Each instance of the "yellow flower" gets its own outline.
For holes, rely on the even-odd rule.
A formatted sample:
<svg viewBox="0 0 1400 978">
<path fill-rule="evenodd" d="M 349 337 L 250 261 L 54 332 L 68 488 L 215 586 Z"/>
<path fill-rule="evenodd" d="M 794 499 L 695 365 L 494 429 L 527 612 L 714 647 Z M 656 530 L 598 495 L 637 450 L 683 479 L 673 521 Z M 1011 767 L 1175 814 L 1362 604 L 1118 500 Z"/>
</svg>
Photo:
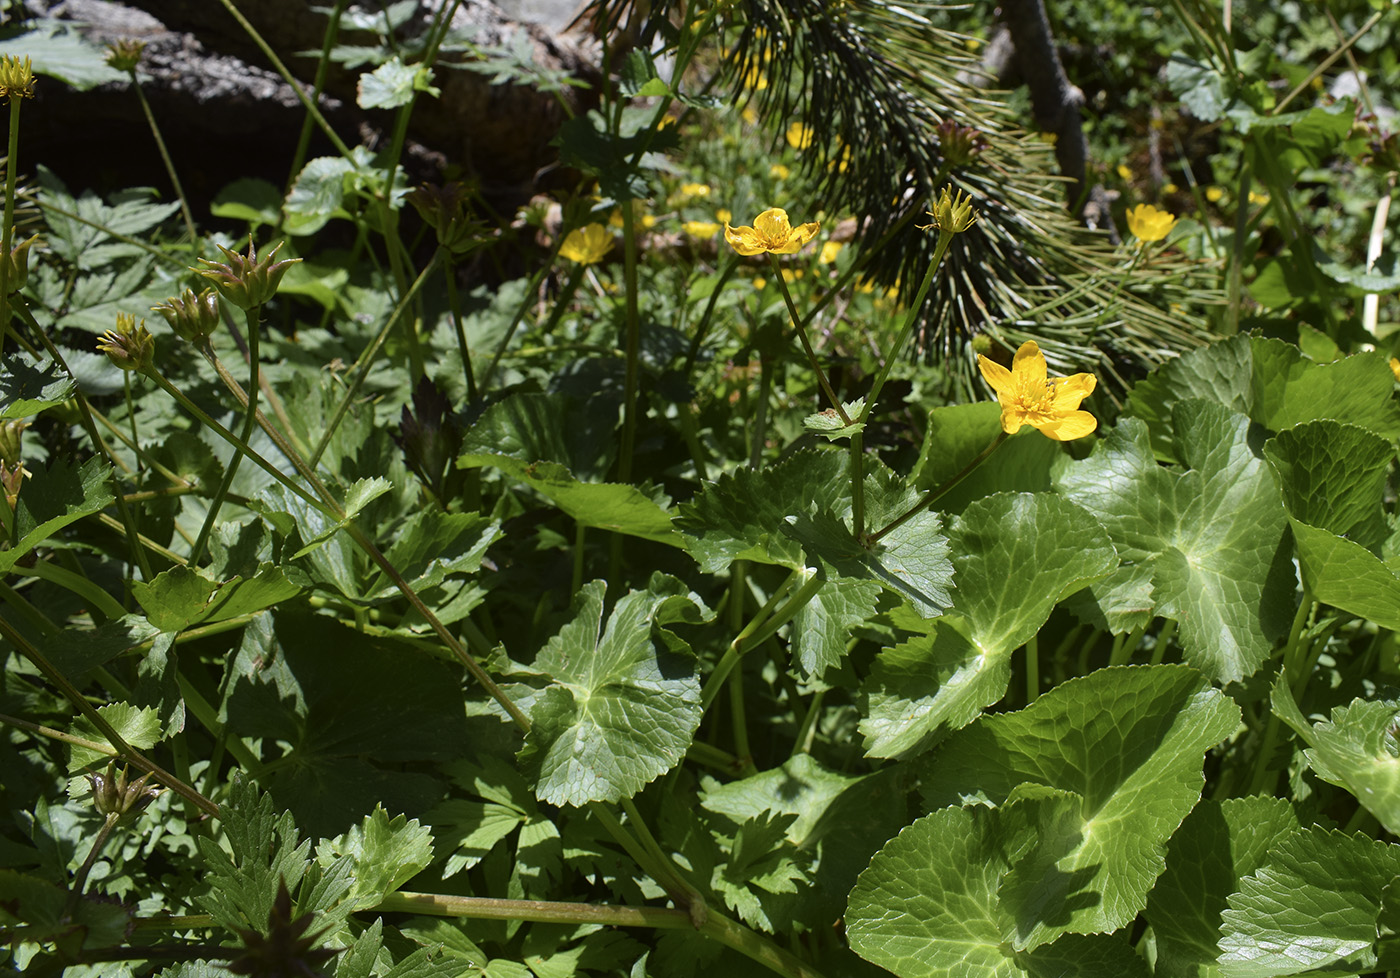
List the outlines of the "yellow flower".
<svg viewBox="0 0 1400 978">
<path fill-rule="evenodd" d="M 1126 164 L 1120 164 L 1116 166 L 1116 171 L 1119 177 L 1125 181 L 1131 180 L 1133 175 L 1132 171 Z"/>
<path fill-rule="evenodd" d="M 559 255 L 582 265 L 588 265 L 600 262 L 612 247 L 612 240 L 605 227 L 599 223 L 592 223 L 584 227 L 573 230 L 565 238 L 559 249 Z"/>
<path fill-rule="evenodd" d="M 1026 341 L 1016 353 L 1010 370 L 983 356 L 978 357 L 980 372 L 996 393 L 1002 409 L 1001 423 L 1004 433 L 1015 434 L 1025 423 L 1033 426 L 1052 439 L 1062 441 L 1072 440 L 1093 433 L 1098 423 L 1090 413 L 1078 409 L 1082 400 L 1094 390 L 1097 381 L 1093 375 L 1084 373 L 1065 378 L 1048 378 L 1046 361 L 1034 341 Z"/>
<path fill-rule="evenodd" d="M 744 88 L 757 92 L 765 90 L 769 83 L 765 73 L 759 65 L 755 64 L 745 72 L 741 83 Z"/>
<path fill-rule="evenodd" d="M 766 279 L 762 277 L 756 277 L 751 281 L 755 290 L 763 290 L 766 286 Z"/>
<path fill-rule="evenodd" d="M 1140 204 L 1128 210 L 1126 215 L 1129 229 L 1132 234 L 1144 242 L 1158 241 L 1166 237 L 1176 222 L 1176 217 L 1149 204 Z"/>
<path fill-rule="evenodd" d="M 1169 182 L 1163 185 L 1162 190 L 1164 194 L 1171 195 L 1177 194 L 1180 190 L 1179 186 L 1173 182 Z"/>
<path fill-rule="evenodd" d="M 711 188 L 708 184 L 692 182 L 683 184 L 680 188 L 680 195 L 687 198 L 706 197 L 711 193 Z"/>
<path fill-rule="evenodd" d="M 755 109 L 751 106 L 746 106 L 741 113 L 741 118 L 747 125 L 756 126 L 759 121 L 758 115 Z"/>
<path fill-rule="evenodd" d="M 726 241 L 741 255 L 750 256 L 764 253 L 781 254 L 793 254 L 810 241 L 819 229 L 819 222 L 805 223 L 795 228 L 791 226 L 786 211 L 775 207 L 765 211 L 756 218 L 753 226 L 732 227 L 726 222 L 725 231 Z"/>
<path fill-rule="evenodd" d="M 1248 203 L 1261 205 L 1268 204 L 1270 200 L 1269 194 L 1265 193 L 1257 193 L 1251 190 L 1248 195 Z"/>
<path fill-rule="evenodd" d="M 791 123 L 786 132 L 786 140 L 793 149 L 799 152 L 806 150 L 812 143 L 814 139 L 814 129 L 799 121 Z"/>
<path fill-rule="evenodd" d="M 714 236 L 719 230 L 719 223 L 708 221 L 693 220 L 684 222 L 682 226 L 686 233 L 696 238 L 707 239 Z"/>
<path fill-rule="evenodd" d="M 823 244 L 818 260 L 819 264 L 829 264 L 834 263 L 843 246 L 843 242 L 833 241 L 828 241 Z"/>
<path fill-rule="evenodd" d="M 1389 359 L 1389 365 L 1395 377 L 1397 382 L 1400 382 L 1400 359 L 1399 359 L 1393 357 Z"/>
<path fill-rule="evenodd" d="M 791 284 L 799 280 L 804 277 L 804 271 L 800 269 L 794 270 L 785 268 L 780 270 L 784 281 Z"/>
<path fill-rule="evenodd" d="M 732 212 L 726 208 L 720 208 L 715 213 L 715 218 L 717 222 L 727 224 L 732 220 Z"/>
<path fill-rule="evenodd" d="M 791 174 L 790 168 L 782 164 L 773 164 L 770 168 L 770 176 L 778 180 L 785 180 L 789 178 Z"/>
<path fill-rule="evenodd" d="M 1223 188 L 1216 186 L 1211 186 L 1206 189 L 1205 194 L 1206 199 L 1212 203 L 1217 203 L 1223 199 L 1225 195 Z"/>
</svg>

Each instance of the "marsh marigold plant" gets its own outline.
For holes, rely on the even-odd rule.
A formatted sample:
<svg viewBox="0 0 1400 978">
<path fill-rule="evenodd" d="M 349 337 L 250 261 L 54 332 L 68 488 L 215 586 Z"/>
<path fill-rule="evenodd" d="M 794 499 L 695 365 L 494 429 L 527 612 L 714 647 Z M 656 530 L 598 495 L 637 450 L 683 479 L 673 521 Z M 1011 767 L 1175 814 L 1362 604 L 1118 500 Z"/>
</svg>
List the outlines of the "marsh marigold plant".
<svg viewBox="0 0 1400 978">
<path fill-rule="evenodd" d="M 1027 341 L 1017 350 L 1010 370 L 984 356 L 978 356 L 979 367 L 983 377 L 996 393 L 1002 409 L 1002 429 L 1008 434 L 1014 434 L 1024 425 L 1029 424 L 1054 440 L 1067 441 L 1088 435 L 1096 429 L 1097 421 L 1092 415 L 1079 409 L 1080 402 L 1095 389 L 1096 379 L 1092 374 L 1082 373 L 1063 378 L 1049 378 L 1046 360 L 1034 341 Z"/>
<path fill-rule="evenodd" d="M 1162 240 L 1169 234 L 1177 220 L 1175 216 L 1150 204 L 1139 204 L 1127 211 L 1126 216 L 1130 232 L 1141 241 L 1150 242 Z"/>
<path fill-rule="evenodd" d="M 740 255 L 751 256 L 765 253 L 780 254 L 793 254 L 811 240 L 820 228 L 819 222 L 809 222 L 795 227 L 791 226 L 785 209 L 775 207 L 764 211 L 755 220 L 753 226 L 732 227 L 726 222 L 725 229 L 726 240 Z"/>
</svg>

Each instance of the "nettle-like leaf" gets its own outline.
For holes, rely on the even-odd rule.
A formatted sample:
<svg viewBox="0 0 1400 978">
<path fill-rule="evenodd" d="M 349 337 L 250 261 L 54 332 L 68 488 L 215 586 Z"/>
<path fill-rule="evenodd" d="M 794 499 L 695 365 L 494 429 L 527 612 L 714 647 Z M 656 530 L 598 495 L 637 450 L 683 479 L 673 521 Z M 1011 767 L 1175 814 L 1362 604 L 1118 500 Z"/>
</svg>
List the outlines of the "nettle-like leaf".
<svg viewBox="0 0 1400 978">
<path fill-rule="evenodd" d="M 1175 444 L 1174 413 L 1177 404 L 1191 399 L 1207 400 L 1248 416 L 1251 420 L 1273 431 L 1280 431 L 1308 421 L 1326 418 L 1360 427 L 1393 441 L 1400 437 L 1400 408 L 1392 398 L 1394 380 L 1384 356 L 1376 353 L 1359 354 L 1329 363 L 1313 363 L 1294 345 L 1257 336 L 1238 335 L 1172 359 L 1136 385 L 1130 396 L 1127 413 L 1148 423 L 1152 448 L 1160 457 L 1185 460 Z"/>
<path fill-rule="evenodd" d="M 1091 590 L 1101 605 L 1146 599 L 1143 567 L 1150 568 L 1152 611 L 1178 621 L 1178 637 L 1187 660 L 1216 682 L 1240 681 L 1254 674 L 1266 659 L 1276 638 L 1286 630 L 1293 612 L 1292 562 L 1280 492 L 1271 469 L 1251 448 L 1248 419 L 1211 402 L 1189 400 L 1175 405 L 1176 450 L 1190 467 L 1187 471 L 1159 466 L 1152 453 L 1147 426 L 1135 418 L 1121 420 L 1087 459 L 1062 465 L 1055 477 L 1056 489 L 1094 515 L 1106 528 L 1125 566 Z"/>
<path fill-rule="evenodd" d="M 0 364 L 0 420 L 11 420 L 35 415 L 47 408 L 62 403 L 76 391 L 76 383 L 54 360 L 40 360 L 22 352 L 15 352 L 4 357 Z"/>
<path fill-rule="evenodd" d="M 1309 747 L 1303 752 L 1309 763 L 1322 779 L 1346 789 L 1391 833 L 1400 829 L 1400 699 L 1372 700 L 1354 699 L 1346 706 L 1333 708 L 1329 720 L 1310 724 L 1299 709 L 1294 698 L 1287 673 L 1281 672 L 1273 687 L 1271 701 L 1275 714 L 1292 728 Z"/>
<path fill-rule="evenodd" d="M 280 569 L 269 563 L 264 563 L 253 578 L 245 579 L 235 576 L 225 581 L 211 580 L 200 571 L 181 566 L 161 573 L 149 582 L 133 581 L 130 586 L 133 595 L 141 604 L 151 624 L 164 632 L 178 632 L 194 624 L 223 621 L 264 610 L 301 593 L 301 588 L 288 582 Z"/>
<path fill-rule="evenodd" d="M 451 574 L 474 572 L 479 569 L 487 549 L 501 537 L 500 521 L 492 521 L 473 513 L 446 513 L 431 508 L 414 515 L 385 555 L 404 579 L 418 592 L 439 585 Z M 381 570 L 374 581 L 365 591 L 376 599 L 394 598 L 400 594 L 397 588 Z"/>
<path fill-rule="evenodd" d="M 1165 869 L 1150 894 L 1144 915 L 1152 927 L 1156 942 L 1156 974 L 1162 978 L 1199 978 L 1220 973 L 1216 964 L 1222 912 L 1243 878 L 1257 871 L 1264 864 L 1268 851 L 1301 828 L 1296 811 L 1286 799 L 1254 796 L 1219 801 L 1203 799 L 1177 830 L 1168 846 Z"/>
<path fill-rule="evenodd" d="M 844 921 L 851 946 L 862 957 L 902 978 L 1135 978 L 1147 976 L 1146 964 L 1125 941 L 1114 937 L 1068 934 L 1053 943 L 1027 948 L 1019 947 L 1017 916 L 1000 901 L 998 893 L 1003 875 L 1030 850 L 1034 850 L 1036 824 L 1066 805 L 1069 795 L 1026 798 L 1003 810 L 951 807 L 936 811 L 906 827 L 877 853 L 852 890 Z"/>
<path fill-rule="evenodd" d="M 8 571 L 35 547 L 69 524 L 100 511 L 113 502 L 109 468 L 100 457 L 92 457 L 78 467 L 63 459 L 53 460 L 47 468 L 35 468 L 20 490 L 15 509 L 14 545 L 8 550 L 0 551 L 0 572 Z"/>
<path fill-rule="evenodd" d="M 372 71 L 362 74 L 357 85 L 357 103 L 361 109 L 377 109 L 396 108 L 410 102 L 418 90 L 438 94 L 437 90 L 430 86 L 433 75 L 431 70 L 420 64 L 405 65 L 396 56 Z"/>
<path fill-rule="evenodd" d="M 401 815 L 392 818 L 379 806 L 361 822 L 336 838 L 320 840 L 315 851 L 315 860 L 324 871 L 331 871 L 339 862 L 348 861 L 353 868 L 347 872 L 352 884 L 334 913 L 340 920 L 352 913 L 373 907 L 432 862 L 433 836 L 428 828 Z"/>
<path fill-rule="evenodd" d="M 1262 867 L 1244 879 L 1239 890 L 1231 895 L 1222 917 L 1219 964 L 1225 978 L 1270 978 L 1322 969 L 1351 974 L 1376 970 L 1379 928 L 1383 915 L 1394 918 L 1388 890 L 1400 871 L 1400 846 L 1316 826 L 1291 834 L 1270 851 Z"/>
<path fill-rule="evenodd" d="M 551 804 L 580 806 L 593 801 L 613 802 L 636 794 L 641 788 L 680 762 L 700 721 L 700 683 L 690 647 L 663 626 L 693 616 L 703 606 L 677 579 L 655 573 L 647 591 L 630 592 L 619 600 L 604 625 L 603 613 L 604 581 L 585 584 L 575 599 L 575 618 L 550 640 L 536 658 L 533 669 L 549 676 L 552 682 L 534 700 L 530 709 L 532 727 L 519 757 L 536 784 L 537 797 Z"/>
<path fill-rule="evenodd" d="M 446 768 L 454 783 L 472 798 L 453 797 L 439 803 L 424 819 L 432 826 L 439 850 L 448 854 L 442 876 L 448 878 L 479 863 L 497 844 L 527 824 L 542 820 L 533 794 L 517 769 L 500 758 L 488 754 L 475 758 L 453 762 Z"/>
<path fill-rule="evenodd" d="M 869 709 L 860 726 L 869 756 L 894 758 L 931 746 L 938 736 L 963 726 L 1004 695 L 1010 678 L 1010 654 L 1037 633 L 1058 601 L 1114 570 L 1118 557 L 1103 527 L 1082 508 L 1051 494 L 1001 494 L 973 501 L 951 526 L 950 541 L 957 590 L 954 595 L 954 620 L 940 624 L 930 632 L 880 654 L 862 691 Z"/>
<path fill-rule="evenodd" d="M 494 467 L 541 493 L 579 524 L 675 545 L 680 543 L 671 525 L 668 498 L 658 490 L 601 481 L 612 460 L 612 434 L 617 422 L 616 404 L 602 396 L 587 404 L 565 394 L 521 393 L 491 406 L 464 436 L 464 453 L 456 460 L 459 468 Z"/>
<path fill-rule="evenodd" d="M 807 567 L 801 541 L 786 532 L 789 520 L 813 511 L 837 511 L 843 496 L 850 495 L 845 453 L 829 451 L 800 451 L 776 464 L 758 470 L 742 467 L 709 484 L 691 501 L 680 505 L 674 523 L 684 539 L 684 546 L 705 573 L 724 573 L 735 559 L 799 569 Z"/>
<path fill-rule="evenodd" d="M 158 711 L 148 707 L 137 707 L 124 702 L 117 702 L 98 707 L 97 712 L 132 746 L 141 750 L 149 749 L 161 739 L 161 724 Z M 105 762 L 110 755 L 74 744 L 70 749 L 68 772 L 79 771 L 99 761 Z M 73 723 L 73 735 L 103 744 L 108 740 L 86 716 L 79 716 Z"/>
<path fill-rule="evenodd" d="M 787 829 L 798 817 L 794 814 L 782 814 L 766 811 L 748 817 L 733 830 L 732 836 L 721 836 L 718 840 L 727 851 L 728 858 L 714 868 L 709 882 L 712 889 L 749 925 L 771 933 L 791 926 L 799 890 L 810 885 L 807 872 L 811 854 L 800 851 L 787 837 Z"/>
<path fill-rule="evenodd" d="M 1163 868 L 1166 843 L 1200 796 L 1204 752 L 1234 731 L 1241 715 L 1237 707 L 1188 666 L 1111 667 L 1062 683 L 1019 712 L 985 716 L 952 736 L 924 765 L 921 783 L 930 808 L 976 798 L 998 805 L 1041 788 L 1073 793 L 1079 800 L 1074 822 L 1040 843 L 1053 858 L 1022 879 L 1013 874 L 1002 899 L 1014 899 L 1018 949 L 1048 943 L 1064 933 L 1093 933 L 1122 927 L 1143 909 L 1149 889 Z"/>
<path fill-rule="evenodd" d="M 210 889 L 197 899 L 220 926 L 229 929 L 265 929 L 280 883 L 284 881 L 289 891 L 294 891 L 307 870 L 310 840 L 301 840 L 294 816 L 287 810 L 277 814 L 271 795 L 262 792 L 240 775 L 235 775 L 228 801 L 221 805 L 221 823 L 231 852 L 203 834 L 197 840 Z"/>
</svg>

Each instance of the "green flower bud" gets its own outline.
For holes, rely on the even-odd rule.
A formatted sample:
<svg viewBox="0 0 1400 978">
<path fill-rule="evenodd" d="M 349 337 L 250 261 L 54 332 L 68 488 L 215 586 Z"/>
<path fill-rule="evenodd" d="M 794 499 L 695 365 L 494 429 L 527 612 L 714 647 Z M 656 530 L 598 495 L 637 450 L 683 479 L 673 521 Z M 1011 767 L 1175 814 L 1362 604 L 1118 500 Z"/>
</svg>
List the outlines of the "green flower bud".
<svg viewBox="0 0 1400 978">
<path fill-rule="evenodd" d="M 141 813 L 159 794 L 161 789 L 146 786 L 151 776 L 149 772 L 132 782 L 128 783 L 129 770 L 125 765 L 119 775 L 115 771 L 115 763 L 110 761 L 105 774 L 90 774 L 86 776 L 91 786 L 94 806 L 101 814 L 122 817 Z"/>
<path fill-rule="evenodd" d="M 17 57 L 6 55 L 0 58 L 0 97 L 12 101 L 17 98 L 34 98 L 34 80 L 30 57 L 26 56 L 22 62 Z"/>
<path fill-rule="evenodd" d="M 209 280 L 222 296 L 245 311 L 262 305 L 274 296 L 282 278 L 290 267 L 301 259 L 273 260 L 285 242 L 280 242 L 262 259 L 258 258 L 250 234 L 247 255 L 242 255 L 221 245 L 217 246 L 227 259 L 227 263 L 215 263 L 206 259 L 198 259 L 209 267 L 202 269 L 192 269 Z"/>
<path fill-rule="evenodd" d="M 945 186 L 933 210 L 928 212 L 934 223 L 920 227 L 924 229 L 931 227 L 938 229 L 941 233 L 952 234 L 961 233 L 971 227 L 977 216 L 971 205 L 971 200 L 960 191 L 954 197 Z"/>
<path fill-rule="evenodd" d="M 21 442 L 22 432 L 29 426 L 29 422 L 22 420 L 14 420 L 0 423 L 0 462 L 12 465 L 17 465 L 22 461 Z"/>
<path fill-rule="evenodd" d="M 220 324 L 218 293 L 211 287 L 198 294 L 189 288 L 179 297 L 171 297 L 163 304 L 151 307 L 152 311 L 159 312 L 177 335 L 186 340 L 202 345 Z"/>
<path fill-rule="evenodd" d="M 452 181 L 443 186 L 425 183 L 407 195 L 408 202 L 412 204 L 424 221 L 435 230 L 439 244 L 454 254 L 462 254 L 487 244 L 485 225 L 473 218 L 469 212 L 467 188 L 459 181 Z"/>
<path fill-rule="evenodd" d="M 133 73 L 140 61 L 145 46 L 145 42 L 129 38 L 124 38 L 107 45 L 106 63 L 118 71 Z"/>
<path fill-rule="evenodd" d="M 13 294 L 23 289 L 27 282 L 29 249 L 39 240 L 36 233 L 23 242 L 13 247 L 8 258 L 8 268 L 7 287 L 9 294 Z"/>
<path fill-rule="evenodd" d="M 966 165 L 988 145 L 985 138 L 976 128 L 959 125 L 951 119 L 946 119 L 935 128 L 938 138 L 940 151 L 947 162 L 955 166 Z"/>
<path fill-rule="evenodd" d="M 107 355 L 114 364 L 124 370 L 143 372 L 151 366 L 154 354 L 154 339 L 144 325 L 144 319 L 138 327 L 134 316 L 118 313 L 116 329 L 105 332 L 98 343 L 98 349 Z"/>
</svg>

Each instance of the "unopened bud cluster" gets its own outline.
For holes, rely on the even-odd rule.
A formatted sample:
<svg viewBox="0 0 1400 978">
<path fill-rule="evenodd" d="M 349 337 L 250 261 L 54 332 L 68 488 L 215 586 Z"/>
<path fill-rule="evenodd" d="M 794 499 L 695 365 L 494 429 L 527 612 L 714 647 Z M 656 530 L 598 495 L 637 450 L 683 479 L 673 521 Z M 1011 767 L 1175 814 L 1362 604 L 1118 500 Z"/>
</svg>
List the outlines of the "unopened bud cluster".
<svg viewBox="0 0 1400 978">
<path fill-rule="evenodd" d="M 217 246 L 226 259 L 226 263 L 217 263 L 201 258 L 207 268 L 193 270 L 208 279 L 218 292 L 236 306 L 246 311 L 262 305 L 274 296 L 282 278 L 290 267 L 302 259 L 273 260 L 285 242 L 279 242 L 264 258 L 258 258 L 250 235 L 247 254 L 240 254 L 221 245 Z"/>
<path fill-rule="evenodd" d="M 975 223 L 977 215 L 971 204 L 971 200 L 959 190 L 955 196 L 945 187 L 942 191 L 933 209 L 928 212 L 933 221 L 931 225 L 921 226 L 926 229 L 932 227 L 945 234 L 955 234 L 964 232 Z"/>
<path fill-rule="evenodd" d="M 98 349 L 107 355 L 110 361 L 123 370 L 143 372 L 152 365 L 154 354 L 154 339 L 144 325 L 144 320 L 138 326 L 134 316 L 118 313 L 116 329 L 105 331 L 98 343 Z"/>
<path fill-rule="evenodd" d="M 5 257 L 7 268 L 6 287 L 9 294 L 13 294 L 23 289 L 28 280 L 29 256 L 29 249 L 39 240 L 37 233 L 21 243 L 12 247 L 9 255 Z"/>
<path fill-rule="evenodd" d="M 151 307 L 152 311 L 160 313 L 176 335 L 188 341 L 201 345 L 206 342 L 219 325 L 219 295 L 212 287 L 197 294 L 190 288 L 179 296 L 170 298 L 163 304 Z"/>
<path fill-rule="evenodd" d="M 439 245 L 455 254 L 462 254 L 485 243 L 484 225 L 473 218 L 468 208 L 468 189 L 459 181 L 450 181 L 444 186 L 424 183 L 406 197 L 425 222 L 434 229 Z"/>
<path fill-rule="evenodd" d="M 128 781 L 129 770 L 125 765 L 120 773 L 115 773 L 115 762 L 109 762 L 106 772 L 86 775 L 92 789 L 94 806 L 102 815 L 115 815 L 119 818 L 140 813 L 159 795 L 161 789 L 147 785 L 151 776 L 149 772 L 132 782 Z"/>
<path fill-rule="evenodd" d="M 986 138 L 975 128 L 958 124 L 951 119 L 945 119 L 935 129 L 939 143 L 939 150 L 946 161 L 951 165 L 960 166 L 968 163 L 985 149 L 987 142 Z"/>
<path fill-rule="evenodd" d="M 34 79 L 30 57 L 26 56 L 22 62 L 17 57 L 6 55 L 0 58 L 0 98 L 4 98 L 12 102 L 17 98 L 34 98 Z"/>
<path fill-rule="evenodd" d="M 108 45 L 106 58 L 107 64 L 117 70 L 130 73 L 134 72 L 139 63 L 145 47 L 145 43 L 136 39 L 124 38 Z"/>
</svg>

